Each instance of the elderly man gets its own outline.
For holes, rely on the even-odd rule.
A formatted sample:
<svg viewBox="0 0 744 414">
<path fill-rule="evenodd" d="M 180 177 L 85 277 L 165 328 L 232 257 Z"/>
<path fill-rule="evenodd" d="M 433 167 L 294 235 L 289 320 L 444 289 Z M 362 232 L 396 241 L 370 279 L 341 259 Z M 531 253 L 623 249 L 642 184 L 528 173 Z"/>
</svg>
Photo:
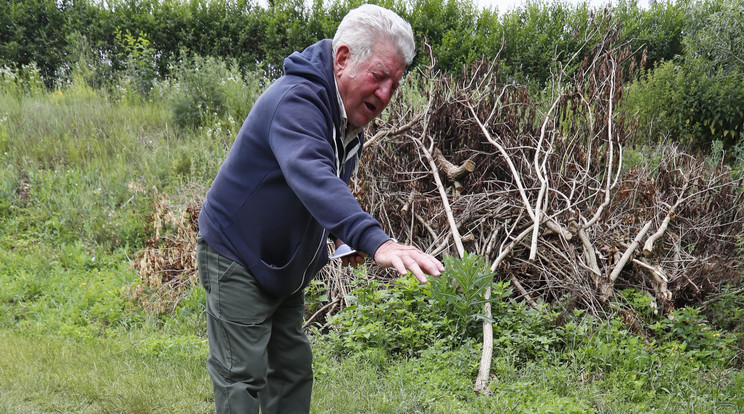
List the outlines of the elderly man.
<svg viewBox="0 0 744 414">
<path fill-rule="evenodd" d="M 344 259 L 344 264 L 357 265 L 368 255 L 381 267 L 393 267 L 403 275 L 409 270 L 424 284 L 428 275 L 438 276 L 445 268 L 437 259 L 411 246 L 400 245 L 382 230 L 380 224 L 361 208 L 347 187 L 358 163 L 363 142 L 362 128 L 384 111 L 414 55 L 415 45 L 410 25 L 392 11 L 373 5 L 364 5 L 349 12 L 338 27 L 334 40 L 323 40 L 289 56 L 284 63 L 285 74 L 267 88 L 251 110 L 206 197 L 199 219 L 200 234 L 197 246 L 200 279 L 207 292 L 207 314 L 209 345 L 208 368 L 213 381 L 217 412 L 254 413 L 284 413 L 309 412 L 312 382 L 311 349 L 302 329 L 304 306 L 303 288 L 329 260 L 325 242 L 330 236 L 339 246 L 342 240 L 358 252 Z"/>
</svg>

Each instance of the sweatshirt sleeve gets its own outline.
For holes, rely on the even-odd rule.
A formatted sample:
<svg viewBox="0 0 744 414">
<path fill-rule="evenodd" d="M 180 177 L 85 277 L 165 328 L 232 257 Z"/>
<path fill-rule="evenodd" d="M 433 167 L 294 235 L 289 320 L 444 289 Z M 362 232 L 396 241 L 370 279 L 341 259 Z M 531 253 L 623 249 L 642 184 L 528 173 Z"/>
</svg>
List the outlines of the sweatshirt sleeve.
<svg viewBox="0 0 744 414">
<path fill-rule="evenodd" d="M 381 228 L 380 223 L 364 211 L 351 193 L 347 184 L 336 175 L 335 154 L 332 144 L 336 130 L 329 107 L 328 97 L 306 85 L 300 83 L 287 92 L 276 107 L 269 133 L 269 142 L 287 183 L 310 213 L 322 226 L 354 248 L 372 256 L 379 246 L 390 238 Z"/>
</svg>

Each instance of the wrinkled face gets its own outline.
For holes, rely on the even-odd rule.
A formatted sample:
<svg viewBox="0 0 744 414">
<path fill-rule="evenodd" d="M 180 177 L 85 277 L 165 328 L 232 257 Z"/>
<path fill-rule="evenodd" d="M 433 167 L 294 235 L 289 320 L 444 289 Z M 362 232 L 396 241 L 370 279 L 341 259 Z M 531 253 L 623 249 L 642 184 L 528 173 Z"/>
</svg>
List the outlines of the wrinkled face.
<svg viewBox="0 0 744 414">
<path fill-rule="evenodd" d="M 349 48 L 345 45 L 339 46 L 334 57 L 334 67 L 337 84 L 347 115 L 350 124 L 359 127 L 365 126 L 382 112 L 389 102 L 398 86 L 405 69 L 405 63 L 395 50 L 395 48 L 384 43 L 378 43 L 373 47 L 370 55 L 363 62 L 354 62 L 350 60 Z"/>
</svg>

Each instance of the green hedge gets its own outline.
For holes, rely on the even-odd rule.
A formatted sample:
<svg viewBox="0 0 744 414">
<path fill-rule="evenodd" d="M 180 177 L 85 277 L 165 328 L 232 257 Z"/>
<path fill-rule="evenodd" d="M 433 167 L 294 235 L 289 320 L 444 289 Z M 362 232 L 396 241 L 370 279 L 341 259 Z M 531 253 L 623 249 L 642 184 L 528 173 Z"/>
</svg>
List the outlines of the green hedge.
<svg viewBox="0 0 744 414">
<path fill-rule="evenodd" d="M 318 39 L 332 36 L 339 22 L 348 10 L 362 3 L 358 0 L 339 0 L 326 4 L 319 0 L 308 6 L 301 0 L 272 0 L 266 8 L 251 0 L 38 0 L 8 0 L 0 3 L 0 66 L 19 66 L 36 62 L 50 87 L 72 65 L 82 38 L 100 65 L 109 66 L 113 72 L 124 70 L 128 58 L 126 36 L 147 39 L 154 52 L 154 66 L 160 76 L 164 76 L 186 55 L 212 56 L 236 61 L 243 70 L 264 69 L 270 75 L 278 75 L 284 57 L 294 50 L 299 50 Z M 555 58 L 564 63 L 576 55 L 580 58 L 602 35 L 602 27 L 622 21 L 626 28 L 625 37 L 649 48 L 648 55 L 652 61 L 671 58 L 679 52 L 682 28 L 686 17 L 680 6 L 667 4 L 643 11 L 633 2 L 622 2 L 612 11 L 591 10 L 586 4 L 576 6 L 560 0 L 553 2 L 529 1 L 526 6 L 500 14 L 495 11 L 478 9 L 472 0 L 384 0 L 379 3 L 396 11 L 410 21 L 417 37 L 430 43 L 441 68 L 446 71 L 460 72 L 464 66 L 481 57 L 492 58 L 497 54 L 504 38 L 503 60 L 518 78 L 543 83 L 550 77 L 550 68 Z M 416 64 L 427 60 L 421 52 Z"/>
</svg>

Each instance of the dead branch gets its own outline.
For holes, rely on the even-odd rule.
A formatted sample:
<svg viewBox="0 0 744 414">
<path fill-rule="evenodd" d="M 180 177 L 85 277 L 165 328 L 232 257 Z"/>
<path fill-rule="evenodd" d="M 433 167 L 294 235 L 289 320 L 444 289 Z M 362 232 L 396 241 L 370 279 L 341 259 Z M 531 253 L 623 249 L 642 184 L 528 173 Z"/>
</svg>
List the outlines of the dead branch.
<svg viewBox="0 0 744 414">
<path fill-rule="evenodd" d="M 490 376 L 490 369 L 493 351 L 493 328 L 490 320 L 492 316 L 490 300 L 491 294 L 491 286 L 488 286 L 484 294 L 484 313 L 485 317 L 483 321 L 483 345 L 479 369 L 474 388 L 476 392 L 486 395 L 490 393 L 490 389 L 488 385 L 488 380 Z"/>
<path fill-rule="evenodd" d="M 407 215 L 409 210 L 413 203 L 416 192 L 416 190 L 415 189 L 410 191 L 409 195 L 407 198 L 400 211 L 403 216 Z"/>
<path fill-rule="evenodd" d="M 304 322 L 302 328 L 304 329 L 308 327 L 318 316 L 325 313 L 330 314 L 334 311 L 332 310 L 337 307 L 341 301 L 341 298 L 336 298 L 336 299 L 328 303 L 319 309 L 310 317 Z"/>
<path fill-rule="evenodd" d="M 689 179 L 686 179 L 683 189 L 682 189 L 677 201 L 668 211 L 664 219 L 656 232 L 647 239 L 644 245 L 643 250 L 643 255 L 647 257 L 653 254 L 654 244 L 666 231 L 670 222 L 674 215 L 675 211 L 683 200 L 683 196 L 689 184 Z"/>
<path fill-rule="evenodd" d="M 417 143 L 424 154 L 428 162 L 442 201 L 443 207 L 447 215 L 448 222 L 449 222 L 453 238 L 460 258 L 464 257 L 465 252 L 461 237 L 455 221 L 445 189 L 441 181 L 436 164 L 431 152 L 423 143 L 420 139 L 413 137 L 410 138 Z"/>
<path fill-rule="evenodd" d="M 544 199 L 547 204 L 548 180 L 546 176 L 545 165 L 548 158 L 547 154 L 540 160 L 541 153 L 547 125 L 550 119 L 550 115 L 554 110 L 561 99 L 559 96 L 553 103 L 546 116 L 541 128 L 540 137 L 535 147 L 534 164 L 534 169 L 540 183 L 540 187 L 534 209 L 533 224 L 533 231 L 530 250 L 529 260 L 534 262 L 537 252 L 537 248 L 538 236 L 540 229 L 542 210 L 543 212 L 542 204 Z"/>
<path fill-rule="evenodd" d="M 649 272 L 653 279 L 655 286 L 656 293 L 655 297 L 663 302 L 670 305 L 672 300 L 672 295 L 668 288 L 668 277 L 664 274 L 662 269 L 658 266 L 652 266 L 640 259 L 633 259 L 633 263 L 637 264 Z"/>
<path fill-rule="evenodd" d="M 439 149 L 434 149 L 434 159 L 439 168 L 445 173 L 449 180 L 453 185 L 457 196 L 461 194 L 463 187 L 461 181 L 469 174 L 475 170 L 475 163 L 469 159 L 464 161 L 461 165 L 457 166 L 446 159 Z"/>
<path fill-rule="evenodd" d="M 632 243 L 627 248 L 620 259 L 616 264 L 609 277 L 609 281 L 602 288 L 602 293 L 604 298 L 607 299 L 613 295 L 612 288 L 620 273 L 623 269 L 650 228 L 653 222 L 649 221 L 646 224 L 636 236 Z"/>
</svg>

